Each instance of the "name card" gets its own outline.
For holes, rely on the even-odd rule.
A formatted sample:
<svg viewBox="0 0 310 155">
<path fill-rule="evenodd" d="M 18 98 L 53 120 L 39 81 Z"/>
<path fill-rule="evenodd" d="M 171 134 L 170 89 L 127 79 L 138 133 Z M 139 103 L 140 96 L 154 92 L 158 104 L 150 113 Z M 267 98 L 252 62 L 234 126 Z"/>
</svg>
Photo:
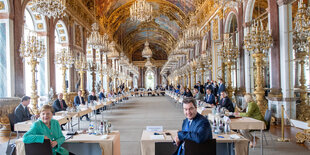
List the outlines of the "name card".
<svg viewBox="0 0 310 155">
<path fill-rule="evenodd" d="M 146 129 L 147 131 L 152 132 L 163 132 L 163 126 L 147 126 Z"/>
</svg>

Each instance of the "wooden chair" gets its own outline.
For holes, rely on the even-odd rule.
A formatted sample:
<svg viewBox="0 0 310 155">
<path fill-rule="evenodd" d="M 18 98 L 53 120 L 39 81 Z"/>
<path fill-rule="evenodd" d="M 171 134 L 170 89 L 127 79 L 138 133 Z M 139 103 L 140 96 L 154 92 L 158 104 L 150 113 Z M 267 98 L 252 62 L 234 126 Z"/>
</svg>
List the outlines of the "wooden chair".
<svg viewBox="0 0 310 155">
<path fill-rule="evenodd" d="M 171 155 L 175 153 L 177 151 L 178 147 L 174 144 L 171 142 L 155 142 L 155 155 Z"/>
<path fill-rule="evenodd" d="M 187 140 L 185 140 L 185 146 L 184 144 L 185 150 L 185 155 L 216 155 L 216 139 L 213 139 L 209 140 L 205 141 L 207 142 L 201 143 L 199 144 L 193 141 Z"/>
<path fill-rule="evenodd" d="M 53 155 L 50 140 L 46 139 L 45 138 L 44 143 L 35 143 L 25 144 L 25 154 L 28 155 Z"/>
</svg>

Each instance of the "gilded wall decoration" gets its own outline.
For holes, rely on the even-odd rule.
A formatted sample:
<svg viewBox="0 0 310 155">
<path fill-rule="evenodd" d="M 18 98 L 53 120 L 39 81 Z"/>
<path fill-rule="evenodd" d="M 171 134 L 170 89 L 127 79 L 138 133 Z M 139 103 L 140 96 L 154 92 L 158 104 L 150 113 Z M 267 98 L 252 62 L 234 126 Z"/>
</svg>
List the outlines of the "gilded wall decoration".
<svg viewBox="0 0 310 155">
<path fill-rule="evenodd" d="M 212 39 L 214 40 L 218 40 L 219 38 L 219 32 L 218 28 L 219 30 L 218 22 L 218 18 L 217 18 L 213 20 L 212 31 L 213 29 L 212 33 L 213 31 L 212 35 Z"/>
<path fill-rule="evenodd" d="M 4 10 L 5 8 L 4 2 L 2 1 L 0 1 L 0 10 Z"/>
<path fill-rule="evenodd" d="M 61 39 L 62 43 L 64 41 L 66 41 L 66 36 L 62 36 Z"/>
<path fill-rule="evenodd" d="M 38 30 L 42 30 L 43 28 L 43 24 L 42 23 L 38 23 L 37 26 Z"/>
<path fill-rule="evenodd" d="M 35 14 L 35 19 L 37 20 L 41 20 L 41 15 L 37 14 L 36 16 Z"/>
<path fill-rule="evenodd" d="M 60 34 L 64 34 L 64 30 L 62 29 L 60 30 L 59 31 Z"/>
<path fill-rule="evenodd" d="M 76 25 L 75 26 L 75 45 L 80 46 L 78 47 L 82 47 L 82 38 L 81 35 L 82 37 L 81 33 L 82 34 L 80 26 Z"/>
<path fill-rule="evenodd" d="M 57 24 L 58 29 L 59 28 L 63 27 L 62 24 L 58 23 L 60 24 Z"/>
</svg>

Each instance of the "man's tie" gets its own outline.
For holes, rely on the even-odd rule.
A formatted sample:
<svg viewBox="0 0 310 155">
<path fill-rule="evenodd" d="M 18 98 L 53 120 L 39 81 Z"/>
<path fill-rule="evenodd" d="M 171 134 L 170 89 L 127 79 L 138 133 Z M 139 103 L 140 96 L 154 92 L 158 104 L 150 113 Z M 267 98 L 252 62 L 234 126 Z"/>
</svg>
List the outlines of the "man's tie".
<svg viewBox="0 0 310 155">
<path fill-rule="evenodd" d="M 63 104 L 62 100 L 60 101 L 61 109 L 63 109 Z"/>
<path fill-rule="evenodd" d="M 209 101 L 209 99 L 210 95 L 208 95 L 207 100 L 208 103 Z"/>
</svg>

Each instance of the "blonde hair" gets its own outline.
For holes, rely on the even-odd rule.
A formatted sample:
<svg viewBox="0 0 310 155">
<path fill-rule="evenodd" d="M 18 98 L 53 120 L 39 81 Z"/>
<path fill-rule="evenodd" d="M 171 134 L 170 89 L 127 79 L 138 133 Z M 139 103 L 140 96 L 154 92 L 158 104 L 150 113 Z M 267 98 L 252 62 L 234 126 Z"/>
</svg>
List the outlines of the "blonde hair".
<svg viewBox="0 0 310 155">
<path fill-rule="evenodd" d="M 251 94 L 247 93 L 248 94 L 245 94 L 244 98 L 246 103 L 254 102 L 254 101 Z"/>
<path fill-rule="evenodd" d="M 40 110 L 40 113 L 44 111 L 49 110 L 53 113 L 54 109 L 53 110 L 52 106 L 48 105 L 43 105 Z"/>
</svg>

